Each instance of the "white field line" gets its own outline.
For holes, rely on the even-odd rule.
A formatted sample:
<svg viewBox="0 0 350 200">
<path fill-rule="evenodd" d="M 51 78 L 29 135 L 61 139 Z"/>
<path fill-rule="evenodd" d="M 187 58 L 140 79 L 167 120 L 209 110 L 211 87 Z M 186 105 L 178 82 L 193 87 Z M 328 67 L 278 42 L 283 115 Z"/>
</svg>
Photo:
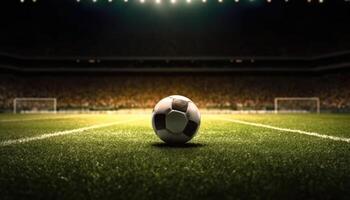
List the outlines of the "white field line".
<svg viewBox="0 0 350 200">
<path fill-rule="evenodd" d="M 220 120 L 227 121 L 239 124 L 247 125 L 252 126 L 264 128 L 271 129 L 279 131 L 294 133 L 317 137 L 325 139 L 329 139 L 331 140 L 345 142 L 350 143 L 350 138 L 348 138 L 333 136 L 322 134 L 314 132 L 311 132 L 299 130 L 294 129 L 282 128 L 274 126 L 257 123 L 249 122 L 240 120 L 232 119 L 219 118 Z"/>
<path fill-rule="evenodd" d="M 96 129 L 104 128 L 120 124 L 122 124 L 136 121 L 141 119 L 132 119 L 130 120 L 126 120 L 110 123 L 108 123 L 96 125 L 80 128 L 71 130 L 61 131 L 47 134 L 39 135 L 41 136 L 28 137 L 19 139 L 9 140 L 1 142 L 0 143 L 0 147 L 2 147 L 17 144 L 25 143 L 33 141 L 46 139 L 48 138 L 66 135 L 78 133 L 80 133 L 91 130 Z"/>
</svg>

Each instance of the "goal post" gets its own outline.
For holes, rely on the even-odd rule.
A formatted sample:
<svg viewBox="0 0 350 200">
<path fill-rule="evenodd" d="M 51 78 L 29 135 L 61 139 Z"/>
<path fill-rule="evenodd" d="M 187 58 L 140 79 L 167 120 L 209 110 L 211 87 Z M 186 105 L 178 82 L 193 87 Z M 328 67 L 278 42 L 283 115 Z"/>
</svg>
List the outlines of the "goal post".
<svg viewBox="0 0 350 200">
<path fill-rule="evenodd" d="M 276 114 L 280 112 L 281 109 L 284 112 L 298 112 L 303 113 L 301 112 L 306 112 L 308 113 L 313 111 L 319 114 L 320 112 L 320 98 L 318 97 L 276 97 L 274 100 L 274 111 Z M 280 105 L 284 103 L 285 105 Z"/>
<path fill-rule="evenodd" d="M 13 101 L 13 112 L 14 114 L 19 113 L 52 113 L 56 114 L 57 112 L 57 99 L 55 98 L 15 98 Z"/>
</svg>

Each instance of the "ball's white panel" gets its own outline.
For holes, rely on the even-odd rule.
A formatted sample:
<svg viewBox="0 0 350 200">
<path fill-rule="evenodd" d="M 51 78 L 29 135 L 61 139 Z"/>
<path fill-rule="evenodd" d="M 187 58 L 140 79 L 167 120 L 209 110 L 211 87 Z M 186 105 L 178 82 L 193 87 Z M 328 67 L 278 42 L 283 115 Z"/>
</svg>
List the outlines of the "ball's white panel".
<svg viewBox="0 0 350 200">
<path fill-rule="evenodd" d="M 171 98 L 176 99 L 180 99 L 188 102 L 192 101 L 188 98 L 180 95 L 173 95 L 171 96 L 169 97 Z"/>
<path fill-rule="evenodd" d="M 187 113 L 186 112 L 188 120 L 189 120 L 196 122 L 199 126 L 200 124 L 200 120 L 201 118 L 199 110 L 196 105 L 192 102 L 189 102 L 188 106 Z"/>
<path fill-rule="evenodd" d="M 185 128 L 187 124 L 187 120 L 188 121 L 185 113 L 178 111 L 172 110 L 171 112 L 167 114 L 166 119 L 166 128 L 172 132 L 172 133 L 176 134 L 180 134 Z"/>
<path fill-rule="evenodd" d="M 162 141 L 166 142 L 167 143 L 172 143 L 176 144 L 177 143 L 179 144 L 188 142 L 191 138 L 190 138 L 183 134 L 174 134 L 170 132 L 167 130 L 159 130 L 161 131 L 157 131 L 156 133 Z"/>
<path fill-rule="evenodd" d="M 158 102 L 154 109 L 154 113 L 152 114 L 159 114 L 161 113 L 166 114 L 171 111 L 172 103 L 173 99 L 168 97 L 166 98 L 165 98 Z"/>
</svg>

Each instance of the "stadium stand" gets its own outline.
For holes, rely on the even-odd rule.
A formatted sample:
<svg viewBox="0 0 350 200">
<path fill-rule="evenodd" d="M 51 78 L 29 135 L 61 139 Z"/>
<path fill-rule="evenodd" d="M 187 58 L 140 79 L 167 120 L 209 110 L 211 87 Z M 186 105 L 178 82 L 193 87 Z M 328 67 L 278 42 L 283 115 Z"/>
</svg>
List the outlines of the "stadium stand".
<svg viewBox="0 0 350 200">
<path fill-rule="evenodd" d="M 199 74 L 173 75 L 169 74 L 165 75 L 140 75 L 136 74 L 105 76 L 107 75 L 93 76 L 85 75 L 77 76 L 2 76 L 0 80 L 0 110 L 5 111 L 11 111 L 14 97 L 53 97 L 58 99 L 58 110 L 84 109 L 89 110 L 115 110 L 123 108 L 152 108 L 159 99 L 172 94 L 181 94 L 192 98 L 200 108 L 215 108 L 239 110 L 273 110 L 273 101 L 276 96 L 294 96 L 305 97 L 316 96 L 321 98 L 321 111 L 328 111 L 343 112 L 350 111 L 350 94 L 349 89 L 350 81 L 348 73 L 318 76 L 266 75 L 211 75 Z"/>
</svg>

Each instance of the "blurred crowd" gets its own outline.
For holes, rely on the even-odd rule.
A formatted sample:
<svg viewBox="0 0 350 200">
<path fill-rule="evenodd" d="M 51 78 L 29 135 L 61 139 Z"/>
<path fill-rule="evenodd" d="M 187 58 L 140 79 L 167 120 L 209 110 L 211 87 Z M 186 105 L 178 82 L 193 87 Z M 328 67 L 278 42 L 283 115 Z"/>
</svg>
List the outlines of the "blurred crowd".
<svg viewBox="0 0 350 200">
<path fill-rule="evenodd" d="M 242 110 L 273 110 L 275 97 L 319 97 L 321 101 L 321 109 L 332 111 L 350 111 L 350 74 L 339 74 L 319 76 L 294 76 L 286 75 L 282 76 L 274 75 L 209 75 L 199 74 L 177 75 L 150 75 L 132 74 L 134 75 L 83 76 L 2 76 L 0 80 L 0 111 L 11 111 L 13 104 L 13 99 L 17 97 L 44 97 L 57 98 L 58 110 L 73 109 L 102 110 L 115 110 L 125 108 L 151 108 L 161 99 L 167 96 L 177 94 L 189 97 L 201 108 L 212 108 Z"/>
</svg>

